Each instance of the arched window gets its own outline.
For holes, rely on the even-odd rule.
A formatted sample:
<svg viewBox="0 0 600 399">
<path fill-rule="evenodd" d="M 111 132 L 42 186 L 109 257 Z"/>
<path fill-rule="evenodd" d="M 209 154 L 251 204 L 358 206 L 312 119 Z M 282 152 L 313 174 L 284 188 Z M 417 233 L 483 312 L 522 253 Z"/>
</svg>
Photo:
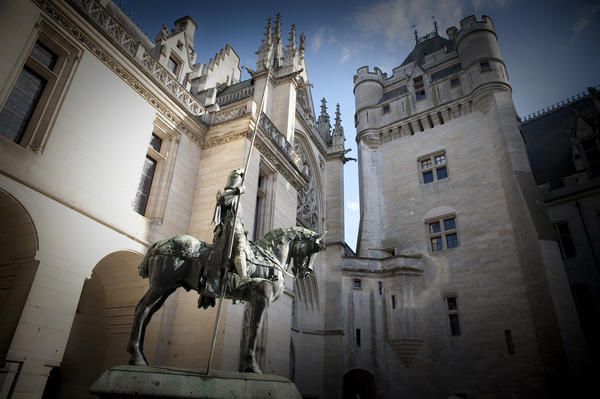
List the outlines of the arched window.
<svg viewBox="0 0 600 399">
<path fill-rule="evenodd" d="M 320 212 L 317 191 L 315 174 L 307 153 L 303 146 L 296 141 L 294 145 L 294 149 L 303 161 L 308 178 L 308 184 L 304 189 L 298 192 L 297 219 L 300 224 L 305 227 L 317 231 L 321 230 L 319 228 Z"/>
</svg>

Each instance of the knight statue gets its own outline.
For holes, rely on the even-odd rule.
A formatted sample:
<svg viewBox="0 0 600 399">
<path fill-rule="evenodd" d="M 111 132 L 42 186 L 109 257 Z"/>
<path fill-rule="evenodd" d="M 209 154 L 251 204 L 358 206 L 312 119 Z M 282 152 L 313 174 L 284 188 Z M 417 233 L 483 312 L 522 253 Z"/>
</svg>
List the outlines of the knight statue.
<svg viewBox="0 0 600 399">
<path fill-rule="evenodd" d="M 228 245 L 233 233 L 233 244 L 231 256 L 236 272 L 240 278 L 240 285 L 249 281 L 247 270 L 247 255 L 248 248 L 247 239 L 243 224 L 239 218 L 236 218 L 236 209 L 238 205 L 240 195 L 244 193 L 245 187 L 241 185 L 244 174 L 244 169 L 235 169 L 230 174 L 227 179 L 226 185 L 223 191 L 218 193 L 212 222 L 215 226 L 214 230 L 213 243 L 215 247 L 213 262 L 218 265 L 224 268 L 228 267 L 230 261 L 228 251 Z"/>
</svg>

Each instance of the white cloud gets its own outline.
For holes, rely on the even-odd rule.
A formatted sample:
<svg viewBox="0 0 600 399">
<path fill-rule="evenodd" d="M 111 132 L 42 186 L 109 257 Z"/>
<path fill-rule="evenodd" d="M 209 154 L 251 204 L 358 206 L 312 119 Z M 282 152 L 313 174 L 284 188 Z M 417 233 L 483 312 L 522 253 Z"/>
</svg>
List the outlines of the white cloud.
<svg viewBox="0 0 600 399">
<path fill-rule="evenodd" d="M 341 48 L 341 52 L 339 62 L 342 64 L 346 62 L 350 57 L 352 52 L 351 48 L 347 46 L 345 46 Z"/>
<path fill-rule="evenodd" d="M 323 45 L 330 45 L 334 44 L 337 40 L 331 28 L 325 27 L 320 27 L 309 39 L 309 46 L 313 53 L 317 53 Z"/>
<path fill-rule="evenodd" d="M 421 35 L 433 31 L 433 16 L 435 16 L 441 33 L 448 27 L 456 24 L 463 16 L 461 0 L 448 0 L 441 2 L 433 0 L 385 0 L 360 8 L 354 17 L 359 28 L 368 33 L 378 36 L 382 36 L 390 43 L 414 45 L 414 24 Z"/>
<path fill-rule="evenodd" d="M 354 212 L 359 211 L 359 206 L 358 202 L 352 201 L 347 204 L 347 207 L 349 210 Z"/>
</svg>

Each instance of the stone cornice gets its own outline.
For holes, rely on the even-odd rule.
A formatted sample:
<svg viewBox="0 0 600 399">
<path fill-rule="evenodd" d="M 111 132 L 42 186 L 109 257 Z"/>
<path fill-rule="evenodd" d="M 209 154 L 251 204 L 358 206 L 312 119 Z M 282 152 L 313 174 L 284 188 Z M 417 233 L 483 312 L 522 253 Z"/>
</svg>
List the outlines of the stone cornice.
<svg viewBox="0 0 600 399">
<path fill-rule="evenodd" d="M 98 32 L 98 28 L 88 21 L 86 22 L 78 10 L 65 8 L 64 2 L 49 0 L 31 0 L 40 7 L 44 15 L 59 25 L 74 39 L 81 44 L 141 96 L 146 100 L 159 112 L 176 125 L 179 130 L 199 145 L 203 142 L 206 130 L 200 120 L 196 118 L 184 104 L 175 105 L 157 95 L 151 90 L 154 86 L 165 93 L 165 88 L 156 83 L 155 79 L 150 78 L 150 71 L 145 71 L 142 65 L 132 55 L 127 53 L 127 49 L 131 49 L 133 45 L 130 41 L 125 42 L 124 47 L 116 45 L 107 33 L 101 32 L 98 38 L 88 32 L 93 31 Z M 97 3 L 92 0 L 75 0 L 76 3 L 92 5 Z M 102 39 L 108 37 L 111 42 L 112 46 L 105 43 Z M 93 29 L 85 28 L 86 23 Z M 170 98 L 174 94 L 166 92 Z M 129 63 L 124 60 L 123 55 L 128 59 Z M 116 54 L 110 47 L 117 50 Z M 149 82 L 149 77 L 154 83 Z"/>
</svg>

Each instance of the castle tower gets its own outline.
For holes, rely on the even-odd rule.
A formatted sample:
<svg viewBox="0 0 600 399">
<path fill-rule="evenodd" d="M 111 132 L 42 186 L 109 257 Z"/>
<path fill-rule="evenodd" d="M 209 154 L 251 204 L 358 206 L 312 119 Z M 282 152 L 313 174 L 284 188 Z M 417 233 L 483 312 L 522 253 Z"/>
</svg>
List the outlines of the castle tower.
<svg viewBox="0 0 600 399">
<path fill-rule="evenodd" d="M 460 21 L 460 29 L 449 27 L 446 38 L 439 35 L 437 30 L 416 39 L 415 47 L 390 77 L 378 69 L 359 68 L 354 78 L 361 207 L 362 213 L 356 259 L 346 261 L 343 270 L 355 270 L 344 274 L 342 298 L 350 298 L 343 308 L 353 313 L 353 322 L 347 324 L 345 353 L 357 353 L 344 359 L 344 370 L 363 369 L 374 375 L 378 395 L 416 397 L 454 395 L 467 391 L 469 397 L 491 392 L 538 396 L 559 391 L 565 393 L 579 382 L 587 363 L 586 347 L 582 337 L 553 231 L 539 199 L 518 124 L 505 64 L 501 55 L 492 19 L 484 15 L 479 21 L 473 15 Z M 377 363 L 357 349 L 362 342 L 373 355 Z M 370 317 L 375 322 L 361 326 L 359 320 Z M 365 289 L 376 294 L 366 297 Z M 361 268 L 371 271 L 361 275 Z M 559 377 L 569 375 L 572 380 Z"/>
</svg>

